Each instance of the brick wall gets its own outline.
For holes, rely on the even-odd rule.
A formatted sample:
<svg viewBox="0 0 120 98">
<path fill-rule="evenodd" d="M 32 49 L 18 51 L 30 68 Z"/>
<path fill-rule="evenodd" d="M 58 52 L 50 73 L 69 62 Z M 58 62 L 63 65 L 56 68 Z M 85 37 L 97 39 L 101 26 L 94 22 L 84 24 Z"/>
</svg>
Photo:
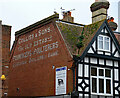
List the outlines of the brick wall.
<svg viewBox="0 0 120 98">
<path fill-rule="evenodd" d="M 119 43 L 120 45 L 120 34 L 118 33 L 114 33 L 115 36 Z"/>
<path fill-rule="evenodd" d="M 6 79 L 4 82 L 0 79 L 0 97 L 4 95 L 4 93 L 7 93 L 8 91 L 8 68 L 9 64 L 10 50 L 10 45 L 11 31 L 11 26 L 3 25 L 2 26 L 2 21 L 0 21 L 0 77 L 3 75 L 5 75 Z"/>
<path fill-rule="evenodd" d="M 15 35 L 17 36 L 16 39 L 14 46 L 12 50 L 11 57 L 10 65 L 9 82 L 9 96 L 48 96 L 55 95 L 55 68 L 67 66 L 68 69 L 72 67 L 72 62 L 73 62 L 71 57 L 60 34 L 54 22 L 52 20 L 51 22 L 42 26 L 40 26 L 32 28 L 32 30 L 27 33 L 22 34 L 19 36 Z M 72 70 L 68 70 L 67 73 L 67 93 L 71 92 L 73 88 L 73 81 Z M 56 67 L 54 68 L 53 69 L 53 65 Z"/>
<path fill-rule="evenodd" d="M 3 90 L 2 94 L 7 93 L 8 93 L 8 71 L 9 65 L 10 51 L 10 47 L 11 33 L 11 26 L 3 25 L 2 26 L 2 75 L 3 73 L 6 77 L 6 80 L 4 82 L 2 87 L 3 89 L 1 90 Z"/>
</svg>

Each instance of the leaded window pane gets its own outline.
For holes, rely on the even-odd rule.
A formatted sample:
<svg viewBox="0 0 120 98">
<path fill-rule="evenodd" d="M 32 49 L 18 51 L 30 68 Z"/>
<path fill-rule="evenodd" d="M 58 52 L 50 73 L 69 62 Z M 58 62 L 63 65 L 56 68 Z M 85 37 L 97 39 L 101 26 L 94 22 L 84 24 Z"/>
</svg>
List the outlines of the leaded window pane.
<svg viewBox="0 0 120 98">
<path fill-rule="evenodd" d="M 104 93 L 104 79 L 99 79 L 99 93 Z"/>
<path fill-rule="evenodd" d="M 99 36 L 99 49 L 103 49 L 103 37 L 101 36 Z"/>
<path fill-rule="evenodd" d="M 96 78 L 92 78 L 92 91 L 93 93 L 97 93 L 97 79 Z"/>
<path fill-rule="evenodd" d="M 95 93 L 99 95 L 100 94 L 101 95 L 102 94 L 106 94 L 111 95 L 112 93 L 112 91 L 113 87 L 111 86 L 112 80 L 112 75 L 111 77 L 112 73 L 112 70 L 110 69 L 95 67 L 91 67 L 91 78 L 92 82 L 91 80 L 92 84 L 92 90 L 91 88 L 92 93 Z"/>
<path fill-rule="evenodd" d="M 91 78 L 92 82 L 91 80 L 92 84 L 92 89 L 91 90 L 94 95 L 95 93 L 99 95 L 100 94 L 101 95 L 102 94 L 106 94 L 111 95 L 113 90 L 112 91 L 113 87 L 111 86 L 112 82 L 112 75 L 111 77 L 112 73 L 112 70 L 110 69 L 95 67 L 91 67 Z"/>
<path fill-rule="evenodd" d="M 102 50 L 106 50 L 109 51 L 110 49 L 110 38 L 106 36 L 102 35 L 98 36 L 98 49 Z"/>
<path fill-rule="evenodd" d="M 97 76 L 97 68 L 93 68 L 92 66 L 91 71 L 91 75 L 93 76 Z"/>
<path fill-rule="evenodd" d="M 104 70 L 103 69 L 99 69 L 99 76 L 104 76 Z"/>
<path fill-rule="evenodd" d="M 112 94 L 111 93 L 111 80 L 107 79 L 106 80 L 106 93 Z"/>
<path fill-rule="evenodd" d="M 104 48 L 105 50 L 109 50 L 109 38 L 108 37 L 104 37 Z"/>
<path fill-rule="evenodd" d="M 111 70 L 107 69 L 105 69 L 105 77 L 111 77 Z"/>
</svg>

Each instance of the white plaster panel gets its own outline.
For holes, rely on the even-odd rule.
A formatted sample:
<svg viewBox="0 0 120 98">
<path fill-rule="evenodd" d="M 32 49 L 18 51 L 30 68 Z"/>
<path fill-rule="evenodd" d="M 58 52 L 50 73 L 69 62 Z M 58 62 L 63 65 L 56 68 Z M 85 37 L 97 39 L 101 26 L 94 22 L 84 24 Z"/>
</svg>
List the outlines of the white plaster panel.
<svg viewBox="0 0 120 98">
<path fill-rule="evenodd" d="M 79 85 L 78 87 L 78 91 L 82 91 L 82 89 Z"/>
<path fill-rule="evenodd" d="M 118 61 L 114 61 L 114 66 L 117 67 L 118 67 Z"/>
<path fill-rule="evenodd" d="M 83 94 L 79 94 L 79 96 L 83 96 Z"/>
<path fill-rule="evenodd" d="M 119 57 L 119 55 L 118 51 L 117 51 L 114 56 L 117 57 Z"/>
<path fill-rule="evenodd" d="M 93 45 L 92 45 L 94 49 L 95 50 L 96 50 L 95 46 L 96 48 L 96 41 L 94 41 Z"/>
<path fill-rule="evenodd" d="M 82 81 L 82 79 L 78 79 L 78 83 L 81 83 Z"/>
<path fill-rule="evenodd" d="M 119 74 L 118 69 L 114 69 L 114 77 L 117 82 L 118 80 L 118 78 Z"/>
<path fill-rule="evenodd" d="M 82 76 L 83 69 L 83 65 L 81 64 L 79 64 L 78 69 L 78 76 Z"/>
<path fill-rule="evenodd" d="M 85 80 L 85 83 L 88 84 L 89 84 L 89 80 Z"/>
<path fill-rule="evenodd" d="M 87 87 L 86 86 L 85 92 L 89 92 L 89 88 Z"/>
<path fill-rule="evenodd" d="M 111 54 L 106 52 L 105 55 L 111 55 Z"/>
<path fill-rule="evenodd" d="M 94 53 L 91 47 L 88 51 L 88 53 Z"/>
<path fill-rule="evenodd" d="M 119 94 L 117 90 L 115 90 L 115 94 Z"/>
<path fill-rule="evenodd" d="M 113 42 L 112 43 L 112 52 L 113 54 L 116 48 Z"/>
<path fill-rule="evenodd" d="M 103 54 L 103 52 L 102 51 L 98 51 L 98 54 Z"/>
<path fill-rule="evenodd" d="M 112 61 L 110 60 L 106 60 L 106 65 L 111 66 L 112 66 Z"/>
<path fill-rule="evenodd" d="M 89 73 L 88 69 L 89 71 L 89 66 L 87 65 L 85 65 L 84 70 L 85 74 L 84 72 L 85 77 L 89 77 Z"/>
<path fill-rule="evenodd" d="M 105 33 L 109 33 L 108 32 L 105 27 Z"/>
<path fill-rule="evenodd" d="M 104 29 L 102 29 L 101 32 L 104 32 Z"/>
<path fill-rule="evenodd" d="M 115 83 L 115 87 L 119 86 L 118 85 L 118 83 Z"/>
<path fill-rule="evenodd" d="M 117 90 L 115 90 L 115 94 L 119 94 Z M 118 85 L 118 83 L 115 83 L 115 87 L 119 86 Z"/>
<path fill-rule="evenodd" d="M 97 63 L 97 59 L 95 58 L 90 58 L 90 63 L 98 64 Z"/>
<path fill-rule="evenodd" d="M 88 98 L 89 94 L 85 94 L 85 98 L 86 96 Z"/>
<path fill-rule="evenodd" d="M 104 65 L 104 59 L 99 59 L 99 64 Z"/>
<path fill-rule="evenodd" d="M 89 62 L 89 58 L 87 57 L 86 56 L 84 60 L 87 64 Z"/>
</svg>

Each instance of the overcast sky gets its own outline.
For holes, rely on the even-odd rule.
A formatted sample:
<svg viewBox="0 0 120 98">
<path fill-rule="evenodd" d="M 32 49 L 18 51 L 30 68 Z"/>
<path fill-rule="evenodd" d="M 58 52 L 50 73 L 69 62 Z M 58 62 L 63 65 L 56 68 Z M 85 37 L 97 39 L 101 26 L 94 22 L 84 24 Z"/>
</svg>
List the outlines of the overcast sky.
<svg viewBox="0 0 120 98">
<path fill-rule="evenodd" d="M 92 15 L 90 9 L 90 5 L 96 0 L 0 0 L 0 20 L 2 20 L 2 24 L 11 25 L 12 27 L 11 38 L 13 43 L 14 37 L 15 32 L 25 27 L 43 19 L 49 16 L 54 14 L 54 11 L 57 11 L 59 14 L 60 16 L 60 20 L 62 18 L 61 11 L 61 7 L 67 10 L 75 9 L 76 10 L 72 11 L 72 15 L 74 18 L 75 22 L 82 24 L 90 24 L 92 21 L 91 17 Z M 110 7 L 108 11 L 108 16 L 111 16 L 115 18 L 115 22 L 119 23 L 118 22 L 118 1 L 120 1 L 120 0 L 109 0 L 110 3 Z"/>
</svg>

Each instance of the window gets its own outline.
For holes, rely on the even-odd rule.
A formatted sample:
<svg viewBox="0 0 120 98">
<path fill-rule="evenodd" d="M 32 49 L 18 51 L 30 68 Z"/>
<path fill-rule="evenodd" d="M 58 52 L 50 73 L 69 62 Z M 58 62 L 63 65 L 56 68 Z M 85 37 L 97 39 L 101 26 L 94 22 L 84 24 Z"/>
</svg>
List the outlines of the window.
<svg viewBox="0 0 120 98">
<path fill-rule="evenodd" d="M 103 95 L 112 95 L 112 70 L 110 69 L 101 68 L 97 67 L 91 67 L 91 92 L 92 94 Z"/>
<path fill-rule="evenodd" d="M 110 38 L 107 36 L 99 35 L 98 38 L 98 49 L 101 50 L 110 51 Z"/>
</svg>

